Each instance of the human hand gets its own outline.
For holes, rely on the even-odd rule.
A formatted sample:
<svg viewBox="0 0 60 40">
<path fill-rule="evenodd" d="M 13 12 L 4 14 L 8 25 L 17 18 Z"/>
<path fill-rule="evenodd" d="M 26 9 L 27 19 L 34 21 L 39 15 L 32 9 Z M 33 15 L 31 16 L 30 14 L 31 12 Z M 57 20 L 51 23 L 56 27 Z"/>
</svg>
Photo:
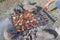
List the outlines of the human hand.
<svg viewBox="0 0 60 40">
<path fill-rule="evenodd" d="M 49 6 L 50 5 L 46 4 L 43 9 L 46 10 L 48 10 Z"/>
</svg>

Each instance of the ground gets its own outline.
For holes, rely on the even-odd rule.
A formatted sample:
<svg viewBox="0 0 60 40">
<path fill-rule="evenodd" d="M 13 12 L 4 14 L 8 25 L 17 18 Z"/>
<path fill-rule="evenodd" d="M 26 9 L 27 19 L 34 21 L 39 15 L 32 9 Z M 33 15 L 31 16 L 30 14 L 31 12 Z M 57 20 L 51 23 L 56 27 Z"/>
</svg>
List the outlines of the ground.
<svg viewBox="0 0 60 40">
<path fill-rule="evenodd" d="M 5 40 L 3 39 L 4 37 L 3 37 L 3 31 L 4 31 L 4 29 L 8 23 L 7 21 L 8 19 L 7 19 L 9 16 L 13 8 L 16 7 L 16 6 L 18 3 L 22 2 L 23 0 L 13 0 L 13 1 L 12 0 L 7 0 L 1 3 L 0 3 L 0 40 Z M 53 11 L 49 11 L 55 7 L 55 3 L 52 4 L 47 11 L 49 13 L 49 15 L 51 15 L 54 19 L 56 19 L 56 21 L 53 26 L 52 26 L 53 28 L 59 27 L 60 26 L 60 14 L 59 13 L 60 13 L 60 10 L 58 9 Z M 30 0 L 31 2 L 37 2 L 37 5 L 39 5 L 39 6 L 44 7 L 45 3 L 47 3 L 47 0 Z M 60 40 L 60 36 L 57 37 L 56 39 L 45 39 L 45 40 Z M 44 40 L 42 37 L 41 40 Z M 40 30 L 40 29 L 39 29 Z M 40 32 L 40 31 L 39 31 Z M 40 37 L 39 37 L 40 38 Z M 39 40 L 39 39 L 38 40 Z"/>
</svg>

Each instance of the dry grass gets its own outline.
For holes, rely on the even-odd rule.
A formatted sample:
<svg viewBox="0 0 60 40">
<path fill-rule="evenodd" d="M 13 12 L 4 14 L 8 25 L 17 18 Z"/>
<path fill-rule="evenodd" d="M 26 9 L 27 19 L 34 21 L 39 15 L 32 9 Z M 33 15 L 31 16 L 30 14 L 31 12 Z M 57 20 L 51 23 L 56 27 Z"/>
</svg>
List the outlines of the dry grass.
<svg viewBox="0 0 60 40">
<path fill-rule="evenodd" d="M 5 0 L 4 2 L 0 3 L 0 8 L 4 8 L 8 6 L 12 6 L 17 3 L 21 2 L 23 0 Z"/>
</svg>

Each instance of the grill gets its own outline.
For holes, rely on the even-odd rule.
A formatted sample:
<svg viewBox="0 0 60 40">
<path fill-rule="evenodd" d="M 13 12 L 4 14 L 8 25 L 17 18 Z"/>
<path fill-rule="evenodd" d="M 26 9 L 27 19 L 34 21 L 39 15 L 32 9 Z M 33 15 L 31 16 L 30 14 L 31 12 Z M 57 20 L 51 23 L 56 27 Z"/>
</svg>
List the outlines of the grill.
<svg viewBox="0 0 60 40">
<path fill-rule="evenodd" d="M 37 6 L 37 9 L 39 10 L 35 10 L 32 12 L 27 11 L 29 10 L 24 10 L 21 12 L 20 8 L 17 12 L 15 9 L 15 12 L 12 17 L 12 22 L 13 24 L 16 28 L 18 32 L 26 30 L 29 30 L 35 27 L 41 26 L 39 27 L 43 26 L 42 27 L 48 24 L 49 22 L 49 20 L 51 24 L 51 22 L 54 23 L 55 21 L 46 11 L 42 10 L 42 8 Z M 48 26 L 49 26 L 50 25 L 48 25 Z"/>
</svg>

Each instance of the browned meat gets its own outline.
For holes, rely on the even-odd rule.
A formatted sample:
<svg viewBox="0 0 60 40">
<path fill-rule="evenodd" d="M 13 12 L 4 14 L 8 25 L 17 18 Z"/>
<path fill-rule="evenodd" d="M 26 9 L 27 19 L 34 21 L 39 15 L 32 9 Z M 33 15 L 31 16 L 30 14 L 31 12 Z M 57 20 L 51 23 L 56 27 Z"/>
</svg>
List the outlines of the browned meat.
<svg viewBox="0 0 60 40">
<path fill-rule="evenodd" d="M 12 20 L 14 25 L 16 28 L 18 32 L 30 29 L 36 27 L 37 27 L 38 23 L 37 19 L 33 16 L 35 15 L 27 11 L 23 11 L 22 13 L 18 13 L 18 12 L 14 15 L 13 16 L 13 20 Z"/>
</svg>

